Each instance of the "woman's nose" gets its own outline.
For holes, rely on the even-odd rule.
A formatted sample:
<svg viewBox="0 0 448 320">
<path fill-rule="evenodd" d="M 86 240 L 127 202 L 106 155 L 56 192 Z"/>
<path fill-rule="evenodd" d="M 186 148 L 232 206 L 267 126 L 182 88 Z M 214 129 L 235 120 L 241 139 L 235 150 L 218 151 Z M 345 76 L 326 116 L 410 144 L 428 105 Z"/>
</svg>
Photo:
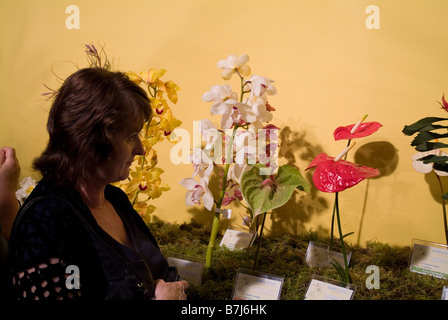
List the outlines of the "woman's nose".
<svg viewBox="0 0 448 320">
<path fill-rule="evenodd" d="M 143 155 L 145 154 L 145 150 L 141 141 L 140 137 L 137 137 L 136 139 L 136 143 L 134 149 L 135 156 L 136 155 Z"/>
</svg>

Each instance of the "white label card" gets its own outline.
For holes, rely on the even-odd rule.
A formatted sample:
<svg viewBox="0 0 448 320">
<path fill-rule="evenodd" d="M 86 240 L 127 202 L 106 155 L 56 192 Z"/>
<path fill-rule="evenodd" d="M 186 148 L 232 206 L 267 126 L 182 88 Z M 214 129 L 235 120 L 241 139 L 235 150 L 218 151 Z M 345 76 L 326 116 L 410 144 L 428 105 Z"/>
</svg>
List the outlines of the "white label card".
<svg viewBox="0 0 448 320">
<path fill-rule="evenodd" d="M 239 249 L 244 249 L 250 247 L 254 239 L 254 233 L 252 233 L 241 231 L 236 230 L 229 228 L 228 228 L 225 233 L 220 243 L 220 246 L 224 246 L 230 249 L 230 250 Z"/>
<path fill-rule="evenodd" d="M 222 218 L 225 219 L 230 219 L 231 217 L 232 210 L 230 209 L 223 209 L 217 208 L 216 207 L 215 212 L 218 213 L 222 214 Z"/>
<path fill-rule="evenodd" d="M 350 285 L 337 284 L 336 282 L 331 283 L 322 279 L 313 278 L 310 283 L 307 291 L 305 295 L 305 300 L 351 300 L 354 294 L 354 287 Z"/>
<path fill-rule="evenodd" d="M 262 273 L 253 272 L 248 270 L 240 270 L 237 274 L 232 297 L 232 300 L 279 300 L 284 278 Z"/>
<path fill-rule="evenodd" d="M 414 242 L 411 259 L 410 266 L 411 271 L 423 274 L 430 275 L 434 277 L 448 279 L 448 247 L 445 245 L 425 241 L 421 240 L 414 240 Z"/>
<path fill-rule="evenodd" d="M 448 300 L 448 287 L 446 286 L 444 286 L 442 291 L 442 295 L 441 300 Z"/>
<path fill-rule="evenodd" d="M 332 266 L 331 261 L 335 260 L 342 266 L 344 266 L 344 261 L 342 252 L 333 251 L 329 245 L 320 244 L 310 241 L 307 249 L 306 256 L 306 263 L 311 267 L 328 267 Z M 351 256 L 351 251 L 347 255 L 347 263 L 349 264 Z"/>
<path fill-rule="evenodd" d="M 170 266 L 176 266 L 178 270 L 180 278 L 183 280 L 185 280 L 191 284 L 195 285 L 200 286 L 202 282 L 203 267 L 204 267 L 203 263 L 191 261 L 190 260 L 172 257 L 168 257 L 167 260 Z"/>
</svg>

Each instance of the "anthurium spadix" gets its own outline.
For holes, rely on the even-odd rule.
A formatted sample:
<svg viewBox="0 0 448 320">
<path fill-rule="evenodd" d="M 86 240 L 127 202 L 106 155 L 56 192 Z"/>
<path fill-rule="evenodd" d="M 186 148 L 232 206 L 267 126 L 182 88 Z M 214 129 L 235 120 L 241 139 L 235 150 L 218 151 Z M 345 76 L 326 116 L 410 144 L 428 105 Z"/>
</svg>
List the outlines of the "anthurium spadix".
<svg viewBox="0 0 448 320">
<path fill-rule="evenodd" d="M 304 191 L 309 192 L 310 188 L 308 183 L 296 169 L 287 165 L 280 166 L 276 175 L 272 176 L 261 175 L 260 172 L 261 164 L 256 164 L 249 170 L 242 174 L 240 188 L 244 199 L 251 209 L 254 218 L 258 215 L 282 206 L 289 200 L 294 190 L 297 188 Z"/>
</svg>

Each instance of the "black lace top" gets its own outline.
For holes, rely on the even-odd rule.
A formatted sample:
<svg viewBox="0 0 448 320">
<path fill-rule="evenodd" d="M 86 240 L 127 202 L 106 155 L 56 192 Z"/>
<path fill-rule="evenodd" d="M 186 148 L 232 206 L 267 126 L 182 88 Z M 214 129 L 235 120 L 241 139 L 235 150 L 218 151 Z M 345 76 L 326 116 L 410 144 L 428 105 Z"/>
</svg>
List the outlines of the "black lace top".
<svg viewBox="0 0 448 320">
<path fill-rule="evenodd" d="M 124 292 L 122 280 L 136 277 L 136 288 L 144 285 L 144 296 L 149 297 L 153 296 L 153 279 L 163 278 L 168 265 L 159 249 L 155 239 L 141 218 L 133 209 L 125 193 L 118 188 L 108 185 L 105 191 L 105 195 L 122 219 L 132 239 L 135 250 L 122 245 L 107 234 L 97 223 L 78 193 L 55 187 L 51 182 L 42 180 L 38 184 L 24 205 L 37 198 L 27 210 L 26 214 L 19 213 L 14 225 L 9 245 L 9 268 L 13 294 L 18 300 L 67 299 L 107 299 L 114 290 L 119 293 Z M 132 294 L 124 297 L 133 297 Z"/>
</svg>

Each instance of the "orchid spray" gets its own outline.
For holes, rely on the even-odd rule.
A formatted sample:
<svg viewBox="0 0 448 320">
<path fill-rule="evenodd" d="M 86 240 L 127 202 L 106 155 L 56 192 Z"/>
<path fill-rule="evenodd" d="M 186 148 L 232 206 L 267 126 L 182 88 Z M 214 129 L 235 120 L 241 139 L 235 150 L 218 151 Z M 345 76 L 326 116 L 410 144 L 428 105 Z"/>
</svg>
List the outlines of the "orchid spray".
<svg viewBox="0 0 448 320">
<path fill-rule="evenodd" d="M 439 149 L 448 147 L 448 144 L 440 142 L 439 140 L 448 137 L 447 128 L 448 130 L 448 118 L 436 117 L 426 117 L 410 125 L 406 125 L 402 131 L 405 135 L 411 136 L 418 133 L 411 143 L 418 153 L 411 157 L 413 166 L 416 171 L 422 173 L 429 173 L 433 170 L 438 182 L 441 190 L 442 210 L 446 243 L 448 244 L 448 225 L 445 200 L 448 200 L 448 193 L 444 193 L 441 177 L 448 175 L 448 154 Z M 448 112 L 448 104 L 443 94 L 442 101 L 439 103 L 444 110 Z"/>
<path fill-rule="evenodd" d="M 138 73 L 132 72 L 126 72 L 127 76 L 135 83 L 142 86 L 147 90 L 150 101 L 153 114 L 152 118 L 143 125 L 143 129 L 140 133 L 140 138 L 145 151 L 144 155 L 138 157 L 134 162 L 130 169 L 130 173 L 129 178 L 116 184 L 125 191 L 134 208 L 140 215 L 146 223 L 150 223 L 150 214 L 156 209 L 155 206 L 150 204 L 150 200 L 158 198 L 166 191 L 171 190 L 167 184 L 162 182 L 161 175 L 164 170 L 158 166 L 158 157 L 155 149 L 155 145 L 166 140 L 171 142 L 171 135 L 175 128 L 179 127 L 182 122 L 175 117 L 169 104 L 169 102 L 176 104 L 178 100 L 178 92 L 181 88 L 171 80 L 166 81 L 161 79 L 168 70 L 162 69 L 150 68 L 149 70 Z"/>
<path fill-rule="evenodd" d="M 150 214 L 155 211 L 156 207 L 149 202 L 154 199 L 159 198 L 163 193 L 171 189 L 167 184 L 162 182 L 161 176 L 164 170 L 158 166 L 158 158 L 157 153 L 154 147 L 165 140 L 170 141 L 171 134 L 173 130 L 181 125 L 181 121 L 174 116 L 171 108 L 169 102 L 176 104 L 178 100 L 178 92 L 181 88 L 171 80 L 165 81 L 162 78 L 168 70 L 162 69 L 150 68 L 149 70 L 138 73 L 131 71 L 125 73 L 130 80 L 141 86 L 146 90 L 150 100 L 153 115 L 150 120 L 144 123 L 143 128 L 139 135 L 145 152 L 143 156 L 138 156 L 135 160 L 130 169 L 130 174 L 128 178 L 114 184 L 126 193 L 134 208 L 146 223 L 150 223 Z M 108 58 L 103 47 L 99 50 L 92 44 L 85 45 L 87 57 L 90 67 L 105 68 L 103 69 L 112 70 L 112 64 Z"/>
<path fill-rule="evenodd" d="M 296 187 L 306 188 L 307 184 L 296 169 L 288 170 L 285 166 L 277 167 L 278 127 L 268 123 L 273 119 L 272 112 L 276 110 L 268 103 L 268 96 L 275 95 L 277 91 L 271 79 L 251 74 L 251 69 L 248 64 L 249 55 L 238 56 L 233 54 L 217 63 L 217 67 L 222 70 L 221 76 L 225 80 L 231 80 L 235 75 L 239 80 L 239 94 L 232 90 L 231 84 L 215 85 L 201 97 L 203 101 L 212 102 L 211 115 L 221 115 L 219 130 L 209 119 L 200 120 L 199 129 L 206 147 L 194 146 L 191 158 L 194 168 L 192 176 L 179 181 L 187 190 L 185 201 L 187 206 L 203 203 L 206 209 L 214 212 L 212 228 L 206 255 L 206 269 L 211 267 L 216 238 L 219 231 L 221 215 L 230 215 L 231 209 L 223 209 L 235 200 L 250 210 L 249 225 L 260 214 L 284 204 L 289 198 Z M 210 177 L 215 167 L 219 167 L 221 180 L 218 198 L 214 199 L 213 195 L 209 188 Z"/>
<path fill-rule="evenodd" d="M 371 134 L 379 129 L 382 125 L 376 122 L 363 123 L 364 118 L 356 124 L 337 128 L 334 133 L 335 140 L 348 139 L 347 147 L 343 150 L 335 157 L 331 157 L 324 153 L 318 154 L 313 160 L 307 169 L 315 168 L 313 175 L 313 182 L 318 190 L 329 193 L 335 193 L 335 198 L 332 221 L 331 232 L 331 236 L 333 239 L 333 225 L 334 217 L 336 217 L 344 263 L 343 268 L 335 261 L 332 263 L 338 272 L 342 281 L 347 283 L 351 282 L 348 266 L 347 254 L 345 248 L 344 239 L 348 234 L 344 235 L 342 231 L 339 207 L 339 193 L 347 189 L 356 185 L 365 179 L 374 177 L 380 174 L 377 169 L 372 168 L 353 163 L 345 160 L 349 151 L 355 146 L 356 142 L 351 144 L 352 139 L 366 136 Z"/>
</svg>

